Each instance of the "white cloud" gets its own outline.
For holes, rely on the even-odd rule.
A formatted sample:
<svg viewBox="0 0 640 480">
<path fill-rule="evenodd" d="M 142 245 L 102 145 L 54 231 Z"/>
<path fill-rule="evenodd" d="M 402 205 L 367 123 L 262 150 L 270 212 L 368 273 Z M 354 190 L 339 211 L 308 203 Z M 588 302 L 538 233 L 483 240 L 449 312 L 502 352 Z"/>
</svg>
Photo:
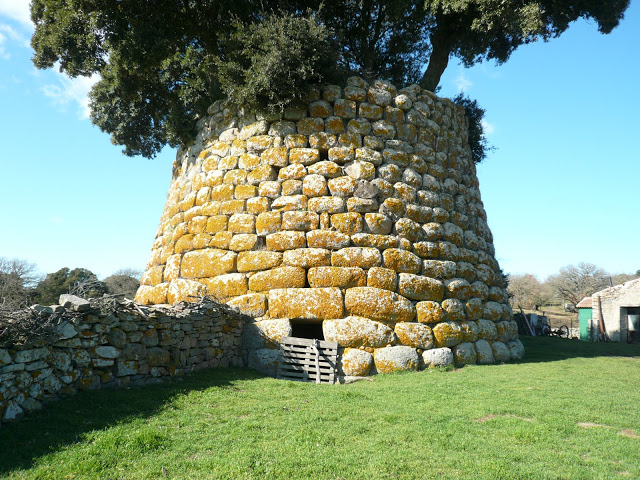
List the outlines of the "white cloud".
<svg viewBox="0 0 640 480">
<path fill-rule="evenodd" d="M 29 46 L 28 41 L 25 36 L 21 34 L 9 25 L 5 24 L 0 24 L 0 58 L 5 60 L 10 58 L 11 55 L 8 50 L 7 46 L 9 42 L 16 42 L 24 46 Z"/>
<path fill-rule="evenodd" d="M 466 91 L 471 88 L 473 84 L 469 78 L 466 75 L 464 70 L 461 70 L 458 76 L 456 77 L 455 82 L 456 88 L 460 91 Z"/>
<path fill-rule="evenodd" d="M 4 16 L 17 21 L 26 27 L 33 28 L 30 16 L 29 0 L 0 0 L 0 16 Z"/>
<path fill-rule="evenodd" d="M 49 84 L 42 87 L 43 93 L 52 100 L 54 105 L 64 109 L 71 104 L 75 104 L 78 108 L 78 113 L 81 119 L 89 119 L 89 101 L 88 94 L 91 88 L 99 79 L 99 75 L 95 74 L 90 77 L 84 77 L 70 78 L 60 72 L 56 72 L 57 83 Z"/>
<path fill-rule="evenodd" d="M 495 125 L 483 119 L 481 122 L 483 129 L 483 130 L 486 135 L 490 135 L 494 133 L 496 129 Z"/>
</svg>

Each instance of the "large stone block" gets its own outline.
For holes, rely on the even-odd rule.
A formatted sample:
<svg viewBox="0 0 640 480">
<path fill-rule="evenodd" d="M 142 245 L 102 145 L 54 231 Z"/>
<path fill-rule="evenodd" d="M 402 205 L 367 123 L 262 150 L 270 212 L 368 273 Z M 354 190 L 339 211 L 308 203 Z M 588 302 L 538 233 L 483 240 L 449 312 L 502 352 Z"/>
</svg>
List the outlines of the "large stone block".
<svg viewBox="0 0 640 480">
<path fill-rule="evenodd" d="M 344 267 L 351 266 L 358 266 L 364 268 L 369 268 L 381 265 L 382 261 L 382 257 L 378 249 L 367 247 L 347 247 L 331 253 L 331 265 Z"/>
<path fill-rule="evenodd" d="M 416 274 L 420 273 L 422 266 L 422 261 L 419 257 L 412 253 L 407 251 L 394 248 L 391 248 L 384 251 L 383 255 L 384 263 L 384 267 L 392 269 L 400 273 L 407 273 Z"/>
<path fill-rule="evenodd" d="M 268 295 L 269 307 L 269 313 L 272 318 L 295 318 L 317 320 L 321 320 L 335 318 L 341 318 L 344 312 L 343 297 L 339 288 L 285 288 L 271 290 Z"/>
<path fill-rule="evenodd" d="M 235 272 L 237 253 L 218 249 L 206 249 L 188 252 L 183 256 L 181 266 L 181 275 L 185 278 L 196 278 L 211 277 L 223 274 Z"/>
<path fill-rule="evenodd" d="M 406 273 L 398 273 L 398 293 L 412 300 L 418 300 L 439 301 L 443 299 L 445 289 L 443 282 L 432 278 Z"/>
<path fill-rule="evenodd" d="M 273 319 L 263 320 L 245 324 L 242 337 L 242 348 L 249 350 L 256 350 L 262 348 L 277 348 L 281 342 L 283 338 L 291 336 L 292 330 L 290 320 L 286 319 Z"/>
<path fill-rule="evenodd" d="M 413 370 L 417 370 L 419 363 L 419 356 L 415 349 L 407 346 L 389 346 L 382 348 L 376 349 L 374 353 L 374 362 L 378 373 L 391 373 L 396 371 Z"/>
<path fill-rule="evenodd" d="M 263 294 L 251 293 L 232 298 L 225 303 L 230 306 L 238 310 L 244 314 L 255 318 L 258 317 L 263 317 L 267 311 L 267 297 Z"/>
<path fill-rule="evenodd" d="M 464 342 L 466 343 L 461 343 L 453 347 L 454 360 L 455 366 L 462 366 L 470 364 L 477 364 L 477 354 L 474 343 Z"/>
<path fill-rule="evenodd" d="M 268 270 L 280 266 L 282 262 L 283 253 L 264 250 L 260 250 L 256 251 L 244 251 L 239 253 L 237 259 L 237 268 L 238 272 L 246 272 Z"/>
<path fill-rule="evenodd" d="M 262 292 L 274 289 L 304 287 L 306 282 L 306 272 L 303 268 L 288 266 L 282 266 L 265 271 L 257 272 L 249 277 L 248 284 L 248 289 L 253 292 Z"/>
<path fill-rule="evenodd" d="M 477 354 L 477 364 L 491 364 L 495 363 L 495 361 L 491 345 L 485 340 L 481 339 L 475 342 L 475 347 Z"/>
<path fill-rule="evenodd" d="M 366 285 L 366 275 L 363 269 L 359 267 L 341 267 L 321 266 L 308 269 L 308 282 L 311 287 L 329 287 L 350 288 Z"/>
<path fill-rule="evenodd" d="M 337 250 L 349 246 L 351 240 L 349 236 L 340 232 L 324 230 L 315 230 L 307 233 L 306 238 L 307 246 L 315 248 L 325 248 L 331 250 Z"/>
<path fill-rule="evenodd" d="M 434 344 L 434 338 L 431 328 L 423 324 L 411 322 L 406 322 L 402 323 L 397 323 L 394 329 L 400 343 L 404 345 L 423 350 L 433 348 Z"/>
<path fill-rule="evenodd" d="M 462 342 L 463 340 L 463 332 L 459 324 L 454 322 L 442 322 L 433 326 L 432 330 L 435 340 L 435 345 L 438 347 L 452 347 Z"/>
<path fill-rule="evenodd" d="M 245 274 L 241 273 L 233 273 L 229 274 L 219 275 L 215 277 L 200 280 L 207 288 L 207 294 L 212 297 L 220 301 L 223 301 L 231 297 L 243 295 L 247 293 L 247 279 Z"/>
<path fill-rule="evenodd" d="M 416 310 L 411 301 L 393 292 L 387 290 L 371 287 L 356 287 L 347 290 L 345 294 L 345 307 L 350 314 L 387 322 L 405 322 L 412 321 L 416 315 Z"/>
<path fill-rule="evenodd" d="M 454 355 L 450 348 L 443 347 L 441 348 L 436 348 L 427 350 L 422 353 L 423 362 L 425 367 L 431 368 L 438 367 L 445 367 L 454 364 Z"/>
<path fill-rule="evenodd" d="M 395 342 L 395 336 L 393 330 L 383 323 L 356 316 L 347 316 L 346 318 L 340 319 L 331 319 L 323 321 L 323 333 L 326 341 L 333 341 L 344 347 L 371 347 L 376 348 L 386 346 Z"/>
<path fill-rule="evenodd" d="M 266 236 L 266 243 L 267 249 L 275 251 L 283 251 L 300 248 L 304 248 L 306 245 L 306 239 L 305 232 L 297 231 L 280 231 L 282 232 L 271 233 Z"/>
<path fill-rule="evenodd" d="M 182 301 L 193 302 L 197 301 L 199 297 L 206 295 L 207 287 L 203 284 L 194 280 L 182 279 L 177 279 L 170 282 L 167 292 L 167 301 L 171 304 L 175 304 Z"/>
<path fill-rule="evenodd" d="M 283 263 L 286 265 L 305 268 L 324 266 L 329 266 L 331 263 L 331 253 L 329 249 L 315 248 L 301 248 L 299 249 L 289 250 L 283 253 Z"/>
<path fill-rule="evenodd" d="M 366 376 L 368 375 L 373 363 L 373 355 L 363 350 L 355 348 L 346 348 L 342 354 L 340 365 L 342 372 L 345 376 Z"/>
</svg>

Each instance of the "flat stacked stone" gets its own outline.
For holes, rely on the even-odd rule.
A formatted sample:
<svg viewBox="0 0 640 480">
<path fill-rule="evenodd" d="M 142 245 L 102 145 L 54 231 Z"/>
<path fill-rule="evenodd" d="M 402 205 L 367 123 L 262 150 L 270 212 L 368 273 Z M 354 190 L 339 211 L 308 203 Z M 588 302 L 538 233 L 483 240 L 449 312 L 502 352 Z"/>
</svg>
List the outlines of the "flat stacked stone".
<svg viewBox="0 0 640 480">
<path fill-rule="evenodd" d="M 336 341 L 343 347 L 362 351 L 349 354 L 349 371 L 363 374 L 441 364 L 444 357 L 459 363 L 489 363 L 520 357 L 522 352 L 480 196 L 475 168 L 467 141 L 467 124 L 462 108 L 415 85 L 399 90 L 388 82 L 376 81 L 369 85 L 359 77 L 351 77 L 344 88 L 332 85 L 311 93 L 307 107 L 285 110 L 281 115 L 261 116 L 217 102 L 210 109 L 193 146 L 178 152 L 168 198 L 147 269 L 135 300 L 145 304 L 175 303 L 208 294 L 257 318 L 250 335 L 261 335 L 260 348 L 277 348 L 279 338 L 292 332 L 289 320 L 322 323 L 325 339 Z M 423 353 L 436 348 L 451 349 L 452 356 L 440 353 L 436 361 Z"/>
</svg>

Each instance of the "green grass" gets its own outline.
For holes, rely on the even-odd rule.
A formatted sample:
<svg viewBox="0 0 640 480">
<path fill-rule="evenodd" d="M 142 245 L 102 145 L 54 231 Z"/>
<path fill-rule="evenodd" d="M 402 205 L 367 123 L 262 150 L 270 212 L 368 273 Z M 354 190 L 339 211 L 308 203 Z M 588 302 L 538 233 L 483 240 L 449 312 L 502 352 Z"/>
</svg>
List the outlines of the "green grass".
<svg viewBox="0 0 640 480">
<path fill-rule="evenodd" d="M 54 404 L 18 422 L 0 427 L 0 478 L 59 479 L 70 478 L 87 479 L 243 479 L 247 478 L 374 479 L 462 478 L 479 479 L 543 479 L 640 478 L 640 346 L 589 343 L 551 338 L 524 338 L 528 358 L 523 363 L 494 366 L 474 366 L 456 370 L 383 375 L 351 385 L 317 385 L 274 380 L 245 370 L 224 369 L 202 372 L 178 382 L 121 391 L 87 392 Z"/>
</svg>

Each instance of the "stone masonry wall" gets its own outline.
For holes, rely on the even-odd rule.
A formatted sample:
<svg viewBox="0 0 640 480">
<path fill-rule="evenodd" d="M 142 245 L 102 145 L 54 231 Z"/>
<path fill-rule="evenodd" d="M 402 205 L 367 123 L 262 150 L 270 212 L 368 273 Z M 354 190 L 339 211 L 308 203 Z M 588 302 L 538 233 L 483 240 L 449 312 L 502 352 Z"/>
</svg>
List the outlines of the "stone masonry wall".
<svg viewBox="0 0 640 480">
<path fill-rule="evenodd" d="M 286 110 L 282 115 L 262 116 L 218 102 L 211 107 L 193 146 L 177 154 L 172 182 L 148 266 L 135 299 L 144 304 L 176 303 L 201 294 L 211 295 L 256 319 L 244 332 L 250 362 L 267 371 L 274 369 L 279 341 L 298 322 L 321 323 L 325 339 L 336 341 L 343 347 L 342 372 L 346 375 L 365 375 L 370 372 L 414 368 L 446 361 L 459 364 L 507 361 L 524 355 L 494 251 L 467 138 L 467 124 L 462 108 L 415 85 L 399 90 L 385 81 L 369 83 L 352 76 L 344 87 L 327 86 L 310 94 L 308 106 Z"/>
<path fill-rule="evenodd" d="M 82 390 L 120 387 L 143 384 L 205 368 L 243 365 L 240 348 L 245 317 L 230 309 L 210 302 L 189 308 L 151 308 L 147 307 L 119 308 L 109 314 L 97 311 L 77 312 L 61 313 L 64 320 L 57 325 L 54 339 L 31 342 L 27 345 L 0 345 L 0 421 L 14 420 L 25 412 L 38 409 L 45 403 Z"/>
</svg>

